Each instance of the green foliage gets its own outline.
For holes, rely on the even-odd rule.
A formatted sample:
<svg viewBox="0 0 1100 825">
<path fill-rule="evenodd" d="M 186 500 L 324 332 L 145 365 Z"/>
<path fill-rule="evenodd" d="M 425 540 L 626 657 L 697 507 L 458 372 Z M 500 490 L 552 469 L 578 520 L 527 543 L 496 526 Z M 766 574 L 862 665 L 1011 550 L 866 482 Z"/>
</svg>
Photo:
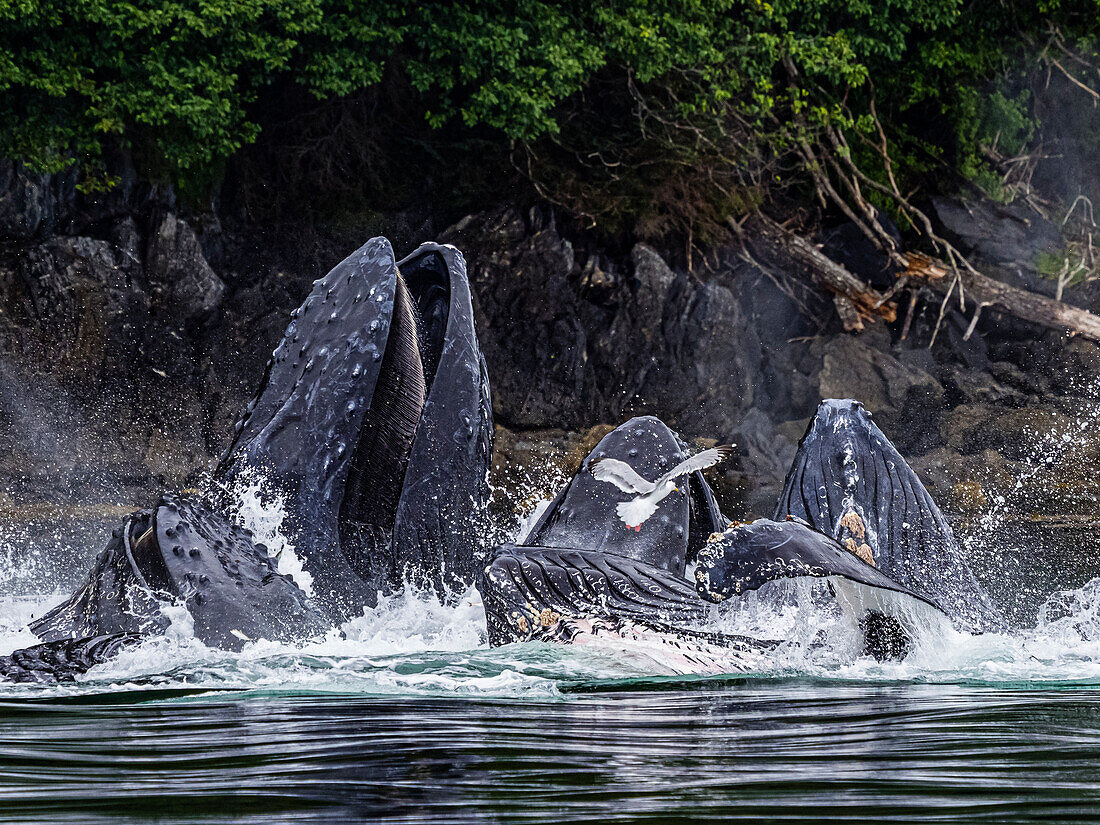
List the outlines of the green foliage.
<svg viewBox="0 0 1100 825">
<path fill-rule="evenodd" d="M 1099 0 L 933 0 L 622 0 L 602 3 L 544 0 L 0 0 L 0 152 L 49 171 L 80 163 L 91 189 L 111 185 L 102 160 L 109 146 L 119 144 L 142 164 L 142 171 L 198 191 L 218 185 L 225 165 L 269 125 L 278 91 L 298 87 L 318 101 L 348 98 L 398 78 L 417 117 L 428 124 L 522 146 L 537 187 L 583 214 L 635 218 L 648 211 L 659 232 L 676 228 L 675 212 L 687 210 L 687 224 L 759 201 L 760 177 L 745 181 L 746 168 L 765 169 L 775 182 L 791 178 L 780 158 L 834 127 L 872 146 L 885 128 L 898 177 L 907 182 L 945 166 L 998 194 L 982 145 L 1020 152 L 1035 129 L 1028 95 L 1007 68 L 1039 56 L 1052 31 L 1080 53 L 1095 55 Z M 856 146 L 862 164 L 880 181 L 887 171 L 879 154 Z"/>
</svg>

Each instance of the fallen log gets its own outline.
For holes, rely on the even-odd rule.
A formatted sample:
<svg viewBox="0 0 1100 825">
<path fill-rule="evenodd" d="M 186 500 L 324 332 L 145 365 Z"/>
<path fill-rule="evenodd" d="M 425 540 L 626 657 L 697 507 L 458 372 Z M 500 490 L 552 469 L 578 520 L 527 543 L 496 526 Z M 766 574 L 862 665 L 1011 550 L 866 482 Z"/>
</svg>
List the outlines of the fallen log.
<svg viewBox="0 0 1100 825">
<path fill-rule="evenodd" d="M 739 228 L 747 242 L 761 248 L 767 258 L 789 259 L 810 272 L 814 280 L 825 289 L 842 299 L 834 302 L 846 330 L 859 331 L 863 329 L 863 319 L 872 319 L 877 316 L 887 321 L 895 321 L 898 307 L 882 294 L 864 282 L 840 264 L 830 259 L 808 240 L 787 229 L 768 217 L 759 214 L 750 219 L 746 226 Z"/>
<path fill-rule="evenodd" d="M 752 217 L 742 231 L 747 242 L 764 246 L 769 255 L 793 260 L 807 270 L 822 287 L 850 302 L 851 308 L 836 300 L 836 306 L 846 330 L 858 331 L 863 325 L 853 325 L 850 309 L 854 307 L 860 320 L 877 316 L 892 322 L 897 318 L 897 305 L 889 300 L 902 287 L 925 286 L 942 295 L 948 295 L 961 287 L 960 305 L 970 302 L 976 312 L 971 326 L 976 325 L 976 315 L 986 308 L 1039 326 L 1082 336 L 1100 343 L 1100 315 L 1043 295 L 1008 285 L 963 264 L 957 267 L 919 252 L 893 253 L 900 267 L 898 287 L 883 294 L 872 288 L 842 266 L 826 256 L 809 241 L 763 215 Z"/>
<path fill-rule="evenodd" d="M 958 277 L 962 290 L 962 297 L 975 305 L 978 313 L 984 308 L 1003 313 L 1040 326 L 1082 336 L 1100 343 L 1100 316 L 1080 308 L 1049 297 L 1005 284 L 981 273 L 960 268 Z M 953 278 L 945 278 L 938 281 L 928 281 L 927 286 L 945 295 L 952 284 Z"/>
<path fill-rule="evenodd" d="M 834 294 L 833 297 L 834 304 L 845 331 L 855 333 L 862 332 L 865 328 L 863 321 L 854 303 L 844 296 L 839 294 Z"/>
</svg>

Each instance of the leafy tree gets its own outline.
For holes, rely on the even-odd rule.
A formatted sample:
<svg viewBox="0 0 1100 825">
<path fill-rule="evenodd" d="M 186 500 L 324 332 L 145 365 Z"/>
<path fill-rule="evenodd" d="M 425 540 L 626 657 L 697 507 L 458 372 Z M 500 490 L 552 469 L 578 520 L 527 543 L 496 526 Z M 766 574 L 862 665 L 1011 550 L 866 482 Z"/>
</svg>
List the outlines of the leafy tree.
<svg viewBox="0 0 1100 825">
<path fill-rule="evenodd" d="M 802 0 L 613 0 L 604 3 L 530 0 L 344 0 L 0 0 L 0 152 L 48 171 L 79 163 L 87 185 L 105 185 L 103 156 L 112 143 L 127 149 L 146 173 L 197 191 L 217 186 L 226 165 L 270 125 L 276 89 L 298 88 L 317 100 L 343 101 L 399 77 L 417 117 L 432 128 L 496 140 L 543 194 L 596 221 L 640 221 L 659 234 L 711 225 L 794 182 L 823 191 L 859 172 L 868 176 L 874 197 L 889 205 L 891 191 L 906 191 L 933 171 L 989 184 L 990 159 L 980 148 L 996 140 L 1004 151 L 1020 151 L 1035 130 L 1035 118 L 1022 76 L 1039 61 L 1084 87 L 1094 84 L 1099 0 Z"/>
</svg>

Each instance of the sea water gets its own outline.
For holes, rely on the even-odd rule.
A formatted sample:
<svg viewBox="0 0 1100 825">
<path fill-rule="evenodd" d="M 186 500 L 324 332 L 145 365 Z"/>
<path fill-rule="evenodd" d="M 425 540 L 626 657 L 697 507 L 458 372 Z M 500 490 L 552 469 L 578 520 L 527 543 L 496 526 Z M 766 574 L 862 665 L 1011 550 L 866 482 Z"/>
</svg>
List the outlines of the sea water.
<svg viewBox="0 0 1100 825">
<path fill-rule="evenodd" d="M 653 638 L 569 646 L 535 643 L 488 648 L 480 596 L 474 588 L 447 601 L 409 591 L 382 601 L 324 638 L 293 646 L 256 640 L 235 654 L 209 648 L 195 638 L 186 609 L 165 604 L 170 629 L 65 685 L 0 685 L 0 822 L 561 822 L 565 821 L 1010 822 L 1100 820 L 1100 578 L 1077 569 L 1072 586 L 1048 593 L 1011 632 L 971 636 L 913 615 L 914 651 L 902 662 L 881 663 L 860 655 L 856 629 L 818 582 L 798 581 L 744 599 L 714 618 L 720 630 L 784 640 L 777 648 L 750 658 L 713 658 L 692 670 Z M 56 556 L 0 531 L 0 654 L 34 643 L 25 623 L 68 594 Z M 245 479 L 236 493 L 235 518 L 263 538 L 282 570 L 308 589 L 310 582 L 281 528 L 282 503 L 257 479 Z M 85 571 L 102 538 L 90 531 L 86 546 L 65 548 L 71 580 Z M 987 524 L 980 519 L 966 546 L 978 554 Z M 1002 512 L 1011 490 L 992 504 Z"/>
</svg>

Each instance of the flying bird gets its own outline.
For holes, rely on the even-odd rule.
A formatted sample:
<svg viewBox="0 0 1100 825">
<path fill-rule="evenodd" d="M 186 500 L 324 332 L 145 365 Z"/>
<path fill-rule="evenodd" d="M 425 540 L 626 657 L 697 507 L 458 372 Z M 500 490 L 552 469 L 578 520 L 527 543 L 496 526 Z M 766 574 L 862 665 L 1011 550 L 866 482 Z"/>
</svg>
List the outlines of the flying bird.
<svg viewBox="0 0 1100 825">
<path fill-rule="evenodd" d="M 694 472 L 708 468 L 727 458 L 732 453 L 733 445 L 721 445 L 704 450 L 685 460 L 655 481 L 651 482 L 642 477 L 626 462 L 612 458 L 603 458 L 592 462 L 589 469 L 597 480 L 613 484 L 624 492 L 635 494 L 635 498 L 619 503 L 616 508 L 618 515 L 629 528 L 640 531 L 640 525 L 652 516 L 661 501 L 674 491 L 678 491 L 676 479 Z"/>
</svg>

